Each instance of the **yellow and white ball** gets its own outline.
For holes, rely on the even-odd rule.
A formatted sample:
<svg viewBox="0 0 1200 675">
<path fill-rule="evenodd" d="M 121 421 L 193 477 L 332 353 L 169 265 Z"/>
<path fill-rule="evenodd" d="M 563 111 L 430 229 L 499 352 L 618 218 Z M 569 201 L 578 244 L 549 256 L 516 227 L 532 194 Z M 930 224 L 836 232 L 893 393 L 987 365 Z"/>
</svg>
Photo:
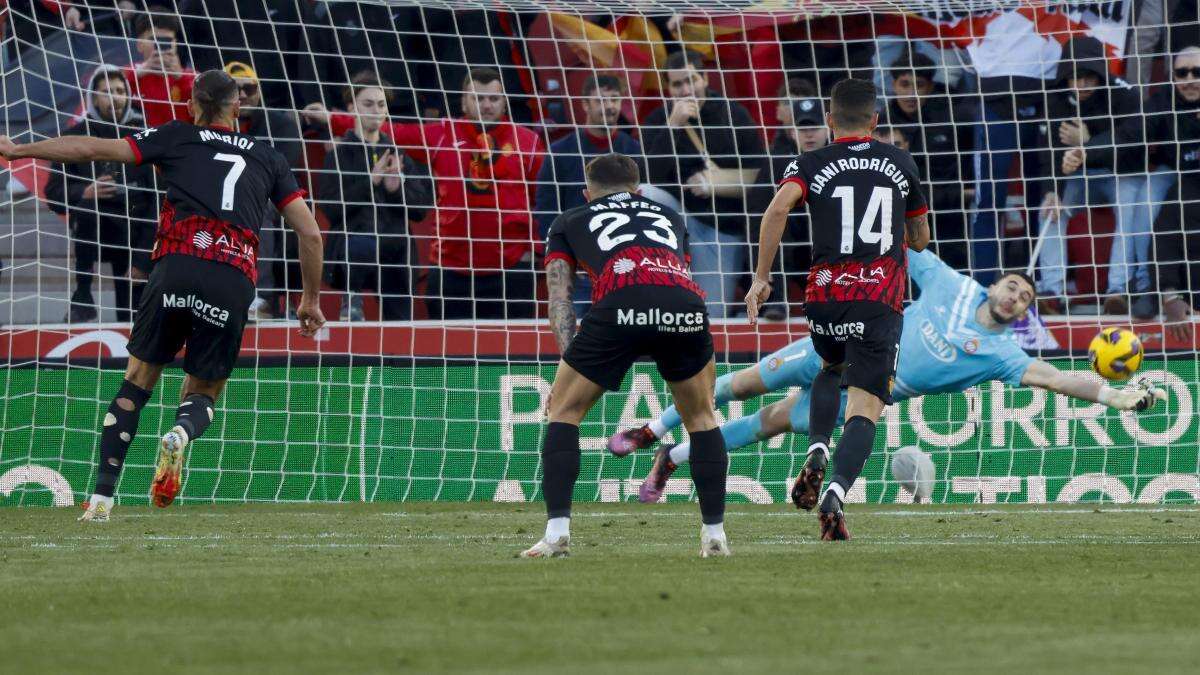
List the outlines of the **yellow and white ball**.
<svg viewBox="0 0 1200 675">
<path fill-rule="evenodd" d="M 1131 330 L 1115 327 L 1103 329 L 1089 344 L 1089 358 L 1092 368 L 1104 378 L 1116 381 L 1127 381 L 1140 367 L 1144 357 L 1144 348 L 1139 338 Z"/>
</svg>

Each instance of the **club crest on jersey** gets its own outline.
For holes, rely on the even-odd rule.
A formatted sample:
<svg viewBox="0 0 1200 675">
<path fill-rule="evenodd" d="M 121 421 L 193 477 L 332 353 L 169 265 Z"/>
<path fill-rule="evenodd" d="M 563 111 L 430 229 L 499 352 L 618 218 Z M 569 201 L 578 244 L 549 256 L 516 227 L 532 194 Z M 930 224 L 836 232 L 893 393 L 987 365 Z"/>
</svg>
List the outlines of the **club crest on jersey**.
<svg viewBox="0 0 1200 675">
<path fill-rule="evenodd" d="M 969 338 L 964 342 L 963 349 L 966 353 L 970 354 L 974 354 L 978 351 L 980 344 L 979 340 L 976 338 Z"/>
</svg>

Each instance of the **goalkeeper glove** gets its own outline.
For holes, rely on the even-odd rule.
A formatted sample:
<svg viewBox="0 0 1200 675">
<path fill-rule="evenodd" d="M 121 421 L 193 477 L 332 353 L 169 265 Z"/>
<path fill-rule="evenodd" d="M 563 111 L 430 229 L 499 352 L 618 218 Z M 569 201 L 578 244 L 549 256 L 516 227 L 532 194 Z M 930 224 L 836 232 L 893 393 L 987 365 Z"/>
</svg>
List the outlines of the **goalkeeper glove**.
<svg viewBox="0 0 1200 675">
<path fill-rule="evenodd" d="M 1150 409 L 1159 401 L 1166 401 L 1167 397 L 1165 389 L 1156 385 L 1147 378 L 1143 378 L 1136 382 L 1118 390 L 1105 386 L 1101 392 L 1101 402 L 1113 408 L 1124 411 L 1133 410 L 1140 412 Z"/>
</svg>

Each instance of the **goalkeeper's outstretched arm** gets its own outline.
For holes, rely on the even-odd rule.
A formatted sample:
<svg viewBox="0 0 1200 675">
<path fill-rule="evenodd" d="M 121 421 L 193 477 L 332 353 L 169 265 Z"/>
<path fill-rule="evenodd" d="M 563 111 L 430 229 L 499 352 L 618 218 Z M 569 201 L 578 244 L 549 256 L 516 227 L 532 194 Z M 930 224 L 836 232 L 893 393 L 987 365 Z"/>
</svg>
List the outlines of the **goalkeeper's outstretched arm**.
<svg viewBox="0 0 1200 675">
<path fill-rule="evenodd" d="M 1144 378 L 1121 389 L 1117 389 L 1072 372 L 1062 371 L 1048 363 L 1039 359 L 1032 362 L 1022 377 L 1021 384 L 1041 388 L 1075 398 L 1103 404 L 1118 410 L 1131 410 L 1144 411 L 1154 406 L 1158 400 L 1166 400 L 1166 392 Z"/>
<path fill-rule="evenodd" d="M 0 155 L 9 160 L 27 158 L 39 159 L 65 163 L 97 161 L 113 161 L 136 164 L 137 158 L 129 142 L 124 139 L 109 139 L 86 136 L 66 136 L 25 144 L 16 144 L 7 136 L 0 136 Z"/>
</svg>

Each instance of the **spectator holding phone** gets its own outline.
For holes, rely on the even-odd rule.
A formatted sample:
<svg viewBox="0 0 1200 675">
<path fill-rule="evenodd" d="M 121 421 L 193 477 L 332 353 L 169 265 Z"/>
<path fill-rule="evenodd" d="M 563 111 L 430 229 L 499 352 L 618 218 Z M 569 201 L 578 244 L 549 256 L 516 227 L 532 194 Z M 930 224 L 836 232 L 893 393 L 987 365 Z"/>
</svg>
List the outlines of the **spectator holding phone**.
<svg viewBox="0 0 1200 675">
<path fill-rule="evenodd" d="M 178 52 L 178 40 L 181 28 L 178 19 L 161 6 L 155 5 L 135 20 L 136 48 L 143 61 L 124 68 L 124 75 L 131 88 L 131 95 L 140 105 L 146 126 L 155 127 L 173 120 L 192 121 L 187 108 L 196 74 L 195 70 L 183 65 Z"/>
</svg>

